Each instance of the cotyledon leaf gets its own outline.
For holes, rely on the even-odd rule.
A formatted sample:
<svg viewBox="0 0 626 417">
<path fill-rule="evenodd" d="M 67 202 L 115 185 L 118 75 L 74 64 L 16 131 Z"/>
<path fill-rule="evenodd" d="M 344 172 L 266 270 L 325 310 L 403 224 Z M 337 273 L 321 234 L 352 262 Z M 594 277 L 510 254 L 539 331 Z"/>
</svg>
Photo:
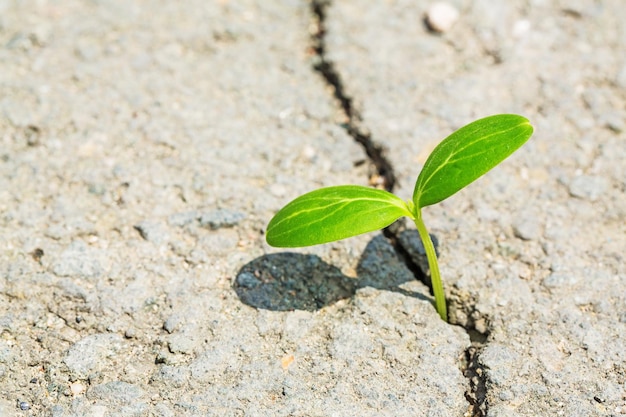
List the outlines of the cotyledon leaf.
<svg viewBox="0 0 626 417">
<path fill-rule="evenodd" d="M 413 216 L 409 210 L 406 203 L 398 197 L 386 191 L 360 186 L 347 185 L 329 187 L 316 190 L 303 195 L 290 202 L 275 215 L 267 226 L 266 239 L 271 246 L 280 247 L 298 247 L 314 245 L 338 240 L 381 229 L 389 225 L 402 216 Z"/>
<path fill-rule="evenodd" d="M 440 143 L 431 153 L 418 177 L 413 196 L 413 202 L 419 208 L 437 203 L 449 197 L 486 173 L 510 155 L 527 141 L 533 133 L 533 128 L 528 120 L 522 116 L 510 114 L 502 114 L 487 117 L 473 122 L 454 132 Z"/>
</svg>

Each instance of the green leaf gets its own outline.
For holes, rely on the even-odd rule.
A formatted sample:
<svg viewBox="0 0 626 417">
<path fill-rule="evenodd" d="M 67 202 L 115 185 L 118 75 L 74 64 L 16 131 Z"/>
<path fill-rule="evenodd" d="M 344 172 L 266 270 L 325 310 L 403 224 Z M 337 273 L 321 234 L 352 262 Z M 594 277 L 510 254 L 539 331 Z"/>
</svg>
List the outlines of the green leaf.
<svg viewBox="0 0 626 417">
<path fill-rule="evenodd" d="M 300 196 L 281 209 L 272 219 L 268 225 L 266 235 L 266 240 L 271 246 L 280 247 L 300 247 L 330 242 L 377 230 L 386 227 L 402 216 L 413 217 L 405 202 L 398 197 L 386 191 L 360 186 L 347 185 L 319 189 Z"/>
<path fill-rule="evenodd" d="M 510 155 L 527 141 L 533 133 L 533 128 L 527 119 L 521 116 L 510 114 L 501 114 L 480 119 L 465 126 L 453 133 L 441 142 L 431 153 L 418 177 L 414 191 L 413 198 L 415 205 L 419 208 L 437 203 L 449 197 L 486 173 Z"/>
</svg>

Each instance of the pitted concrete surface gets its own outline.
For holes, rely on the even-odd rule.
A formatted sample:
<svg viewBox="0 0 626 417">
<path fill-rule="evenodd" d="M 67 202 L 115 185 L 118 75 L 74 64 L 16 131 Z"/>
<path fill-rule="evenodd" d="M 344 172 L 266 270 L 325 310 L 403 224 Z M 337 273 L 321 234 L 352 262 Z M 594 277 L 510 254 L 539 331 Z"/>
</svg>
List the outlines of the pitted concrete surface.
<svg viewBox="0 0 626 417">
<path fill-rule="evenodd" d="M 445 34 L 430 33 L 423 21 L 429 2 L 308 2 L 303 0 L 190 2 L 104 1 L 0 1 L 0 365 L 0 415 L 14 416 L 354 416 L 615 416 L 626 415 L 626 221 L 626 31 L 621 1 L 588 2 L 524 1 L 515 2 L 449 1 L 459 12 L 459 19 Z M 438 238 L 442 272 L 454 325 L 439 320 L 428 290 L 406 253 L 414 253 L 411 225 L 390 240 L 378 232 L 326 245 L 287 251 L 266 246 L 263 231 L 272 214 L 294 197 L 323 185 L 381 183 L 373 160 L 355 140 L 355 130 L 380 146 L 397 179 L 394 191 L 409 199 L 413 183 L 429 151 L 450 132 L 477 117 L 512 111 L 528 117 L 537 129 L 529 143 L 490 174 L 442 204 L 424 210 L 428 228 Z M 338 81 L 319 71 L 321 61 L 330 65 Z M 346 113 L 345 98 L 353 105 L 353 113 Z"/>
<path fill-rule="evenodd" d="M 529 117 L 537 129 L 533 138 L 516 154 L 484 178 L 438 206 L 425 209 L 426 221 L 440 240 L 442 271 L 453 308 L 452 320 L 483 334 L 486 341 L 473 357 L 476 412 L 487 416 L 581 415 L 626 415 L 626 273 L 623 256 L 626 245 L 625 226 L 626 91 L 624 82 L 626 31 L 622 22 L 625 15 L 620 1 L 584 2 L 574 5 L 556 2 L 503 2 L 471 1 L 454 3 L 462 15 L 451 31 L 442 35 L 425 36 L 419 20 L 427 10 L 410 2 L 380 3 L 365 11 L 352 2 L 333 2 L 326 13 L 328 59 L 333 62 L 359 113 L 361 123 L 374 139 L 385 143 L 399 179 L 398 193 L 408 198 L 419 169 L 432 146 L 450 131 L 478 117 L 499 112 L 516 112 Z"/>
</svg>

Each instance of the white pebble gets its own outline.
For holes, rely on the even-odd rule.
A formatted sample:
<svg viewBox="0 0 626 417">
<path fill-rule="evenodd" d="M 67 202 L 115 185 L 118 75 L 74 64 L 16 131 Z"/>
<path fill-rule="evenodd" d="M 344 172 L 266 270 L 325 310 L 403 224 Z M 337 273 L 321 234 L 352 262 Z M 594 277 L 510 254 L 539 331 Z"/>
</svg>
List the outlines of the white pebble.
<svg viewBox="0 0 626 417">
<path fill-rule="evenodd" d="M 440 33 L 447 32 L 459 18 L 459 11 L 453 6 L 444 2 L 436 2 L 430 6 L 426 13 L 426 21 L 430 29 Z"/>
<path fill-rule="evenodd" d="M 73 396 L 76 396 L 82 394 L 84 391 L 85 393 L 86 387 L 82 384 L 77 382 L 75 383 L 70 384 L 70 390 Z"/>
<path fill-rule="evenodd" d="M 531 25 L 530 21 L 525 19 L 521 19 L 523 20 L 519 20 L 514 24 L 513 29 L 513 36 L 516 38 L 520 38 L 527 34 L 529 32 Z"/>
</svg>

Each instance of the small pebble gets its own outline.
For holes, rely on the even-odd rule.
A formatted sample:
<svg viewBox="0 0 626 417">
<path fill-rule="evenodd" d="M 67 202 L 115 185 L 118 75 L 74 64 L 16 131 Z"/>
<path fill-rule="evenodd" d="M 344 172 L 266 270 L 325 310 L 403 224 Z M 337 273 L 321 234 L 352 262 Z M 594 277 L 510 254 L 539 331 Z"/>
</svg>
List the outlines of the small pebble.
<svg viewBox="0 0 626 417">
<path fill-rule="evenodd" d="M 238 274 L 236 280 L 236 284 L 241 287 L 246 288 L 254 288 L 258 286 L 262 283 L 255 275 L 249 272 L 243 272 Z"/>
<path fill-rule="evenodd" d="M 293 354 L 291 354 L 284 356 L 281 360 L 281 366 L 283 370 L 287 370 L 292 363 L 294 362 L 295 358 Z"/>
<path fill-rule="evenodd" d="M 20 402 L 19 405 L 20 410 L 25 411 L 29 410 L 30 408 L 30 407 L 29 403 L 25 402 Z"/>
<path fill-rule="evenodd" d="M 170 353 L 177 354 L 175 353 L 189 354 L 193 353 L 194 348 L 196 344 L 194 340 L 181 334 L 176 334 L 171 336 L 168 342 L 168 348 Z"/>
<path fill-rule="evenodd" d="M 459 11 L 453 6 L 444 2 L 436 2 L 429 7 L 426 13 L 426 22 L 430 30 L 440 33 L 448 32 L 459 18 Z"/>
<path fill-rule="evenodd" d="M 167 318 L 163 325 L 163 329 L 167 331 L 167 332 L 171 334 L 174 331 L 181 325 L 182 320 L 181 316 L 177 314 L 173 314 Z"/>
<path fill-rule="evenodd" d="M 166 243 L 169 239 L 169 235 L 164 225 L 159 222 L 153 221 L 145 220 L 133 226 L 136 231 L 138 231 L 142 238 L 153 243 L 158 244 Z"/>
<path fill-rule="evenodd" d="M 524 214 L 519 217 L 515 219 L 512 225 L 514 234 L 517 237 L 523 240 L 536 240 L 540 238 L 542 234 L 542 227 L 537 217 L 530 213 L 528 214 Z"/>
<path fill-rule="evenodd" d="M 70 384 L 70 391 L 73 397 L 81 394 L 85 392 L 86 388 L 85 385 L 82 384 L 78 382 Z"/>
<path fill-rule="evenodd" d="M 192 223 L 200 218 L 201 214 L 197 211 L 188 211 L 186 212 L 182 212 L 173 214 L 168 217 L 168 221 L 171 226 L 176 226 L 180 227 L 185 226 Z"/>
<path fill-rule="evenodd" d="M 232 227 L 236 225 L 245 218 L 245 214 L 236 211 L 225 209 L 219 209 L 213 211 L 202 213 L 200 220 L 200 225 L 204 227 L 208 227 L 213 230 L 225 227 Z"/>
<path fill-rule="evenodd" d="M 516 22 L 515 23 L 513 27 L 513 36 L 516 38 L 520 38 L 527 34 L 530 30 L 531 24 L 529 20 L 524 19 Z"/>
<path fill-rule="evenodd" d="M 572 180 L 569 185 L 569 192 L 571 196 L 593 201 L 597 200 L 608 188 L 608 181 L 602 177 L 586 175 L 580 175 Z"/>
</svg>

